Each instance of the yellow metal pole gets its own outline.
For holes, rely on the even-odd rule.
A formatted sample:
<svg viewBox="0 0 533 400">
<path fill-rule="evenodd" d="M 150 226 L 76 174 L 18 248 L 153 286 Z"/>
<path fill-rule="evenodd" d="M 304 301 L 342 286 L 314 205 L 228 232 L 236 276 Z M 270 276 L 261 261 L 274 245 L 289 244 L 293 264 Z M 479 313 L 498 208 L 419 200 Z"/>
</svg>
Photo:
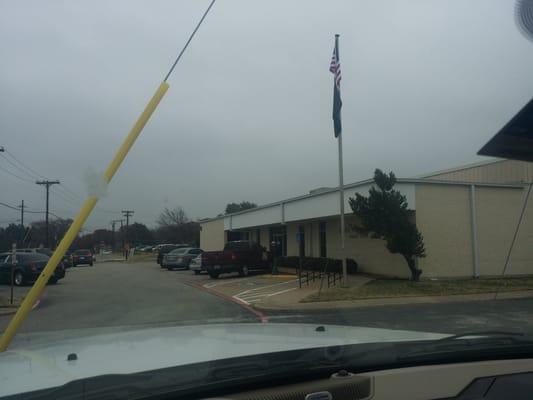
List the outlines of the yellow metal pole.
<svg viewBox="0 0 533 400">
<path fill-rule="evenodd" d="M 32 306 L 41 295 L 47 282 L 54 272 L 56 267 L 61 261 L 65 253 L 72 243 L 98 201 L 98 197 L 90 196 L 85 201 L 76 217 L 56 249 L 38 278 L 11 320 L 0 340 L 0 352 L 5 351 L 19 328 L 31 310 Z M 132 146 L 165 94 L 169 87 L 168 83 L 164 81 L 160 85 L 155 93 L 134 125 L 113 159 L 103 174 L 106 183 L 109 183 L 125 158 Z"/>
</svg>

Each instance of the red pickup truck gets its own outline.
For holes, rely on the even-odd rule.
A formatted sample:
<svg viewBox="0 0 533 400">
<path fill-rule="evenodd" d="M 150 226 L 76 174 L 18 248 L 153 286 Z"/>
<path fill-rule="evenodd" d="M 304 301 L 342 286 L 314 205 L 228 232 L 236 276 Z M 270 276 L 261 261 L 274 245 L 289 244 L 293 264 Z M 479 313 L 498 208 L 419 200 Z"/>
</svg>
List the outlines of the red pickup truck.
<svg viewBox="0 0 533 400">
<path fill-rule="evenodd" d="M 263 247 L 256 243 L 247 241 L 233 241 L 226 243 L 222 251 L 216 251 L 204 252 L 202 255 L 202 265 L 207 271 L 211 278 L 218 278 L 221 273 L 238 272 L 242 276 L 247 276 L 251 269 L 261 269 L 266 270 L 270 269 L 272 265 L 272 261 L 270 253 L 266 251 Z"/>
</svg>

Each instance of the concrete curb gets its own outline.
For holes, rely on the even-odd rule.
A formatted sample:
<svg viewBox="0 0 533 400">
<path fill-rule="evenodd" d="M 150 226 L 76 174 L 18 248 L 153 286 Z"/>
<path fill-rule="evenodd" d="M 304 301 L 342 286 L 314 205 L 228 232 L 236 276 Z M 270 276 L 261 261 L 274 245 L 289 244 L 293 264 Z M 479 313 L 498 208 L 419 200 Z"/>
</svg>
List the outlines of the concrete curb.
<svg viewBox="0 0 533 400">
<path fill-rule="evenodd" d="M 201 284 L 195 282 L 189 281 L 184 281 L 183 283 L 195 288 L 203 291 L 223 299 L 234 303 L 240 306 L 255 315 L 259 319 L 261 323 L 268 323 L 268 317 L 264 313 L 245 303 L 233 297 L 205 287 Z"/>
<path fill-rule="evenodd" d="M 18 306 L 16 307 L 0 307 L 0 317 L 5 316 L 7 316 L 15 314 L 18 308 Z"/>
<path fill-rule="evenodd" d="M 337 309 L 353 309 L 374 307 L 403 305 L 424 304 L 439 304 L 461 302 L 472 301 L 503 300 L 529 298 L 533 298 L 533 289 L 526 291 L 504 292 L 499 293 L 495 299 L 495 293 L 488 293 L 464 295 L 436 296 L 412 297 L 405 297 L 383 298 L 354 300 L 332 301 L 302 303 L 286 304 L 277 304 L 273 302 L 272 304 L 254 304 L 253 307 L 263 311 L 293 311 L 297 312 L 314 311 Z"/>
<path fill-rule="evenodd" d="M 0 307 L 0 317 L 5 316 L 12 315 L 16 313 L 20 305 L 16 305 L 18 306 L 9 307 L 11 306 Z M 46 292 L 44 292 L 41 298 L 37 299 L 37 301 L 33 304 L 32 309 L 33 310 L 34 310 L 39 307 L 42 301 L 42 299 L 46 294 Z"/>
</svg>

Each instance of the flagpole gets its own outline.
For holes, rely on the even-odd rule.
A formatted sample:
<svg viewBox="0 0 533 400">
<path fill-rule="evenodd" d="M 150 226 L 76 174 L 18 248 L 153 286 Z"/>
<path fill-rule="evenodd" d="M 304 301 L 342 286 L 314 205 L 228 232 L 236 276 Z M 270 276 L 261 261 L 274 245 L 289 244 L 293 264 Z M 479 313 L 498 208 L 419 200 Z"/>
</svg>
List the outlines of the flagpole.
<svg viewBox="0 0 533 400">
<path fill-rule="evenodd" d="M 341 244 L 342 276 L 343 274 L 343 286 L 346 287 L 348 286 L 347 275 L 347 269 L 345 253 L 345 229 L 344 206 L 344 195 L 343 172 L 343 158 L 342 137 L 342 133 L 338 135 L 338 151 L 339 173 L 339 189 L 340 211 L 340 222 Z"/>
<path fill-rule="evenodd" d="M 340 106 L 342 108 L 342 103 L 340 99 L 340 88 L 336 79 L 340 79 L 340 74 L 338 78 L 336 74 L 341 72 L 336 69 L 340 68 L 339 59 L 339 50 L 338 48 L 339 34 L 335 34 L 335 48 L 334 52 L 336 61 L 334 94 L 334 118 L 335 132 L 338 142 L 338 157 L 339 179 L 339 197 L 340 225 L 341 247 L 342 277 L 342 286 L 346 287 L 348 286 L 347 273 L 347 269 L 345 253 L 345 229 L 344 206 L 344 194 L 343 171 L 343 154 L 342 141 L 341 114 Z M 337 111 L 338 115 L 335 115 L 335 108 L 336 99 L 340 104 Z"/>
</svg>

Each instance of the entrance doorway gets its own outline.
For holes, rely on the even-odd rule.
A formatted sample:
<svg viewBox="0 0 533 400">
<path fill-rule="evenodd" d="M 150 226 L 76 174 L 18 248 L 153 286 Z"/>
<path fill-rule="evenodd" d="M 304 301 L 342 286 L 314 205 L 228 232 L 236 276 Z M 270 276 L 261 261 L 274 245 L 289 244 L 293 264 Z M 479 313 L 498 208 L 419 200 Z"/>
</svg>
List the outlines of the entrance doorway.
<svg viewBox="0 0 533 400">
<path fill-rule="evenodd" d="M 274 227 L 270 228 L 269 233 L 270 240 L 269 241 L 270 251 L 274 257 L 286 256 L 287 252 L 287 243 L 286 226 L 280 226 L 278 227 Z"/>
</svg>

